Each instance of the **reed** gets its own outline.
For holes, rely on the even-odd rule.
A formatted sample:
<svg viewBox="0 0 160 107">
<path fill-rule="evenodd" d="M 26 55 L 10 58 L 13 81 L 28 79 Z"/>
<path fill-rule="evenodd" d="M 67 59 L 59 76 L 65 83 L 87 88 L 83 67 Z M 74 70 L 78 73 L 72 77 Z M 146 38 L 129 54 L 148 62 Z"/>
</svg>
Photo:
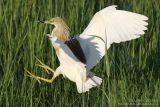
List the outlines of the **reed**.
<svg viewBox="0 0 160 107">
<path fill-rule="evenodd" d="M 118 106 L 130 106 L 125 104 L 130 102 L 139 101 L 147 103 L 158 107 L 158 102 L 160 102 L 160 29 L 160 0 L 0 0 L 0 77 L 0 107 L 73 107 L 102 107 L 109 106 L 113 107 Z M 45 24 L 39 24 L 35 21 L 41 19 L 39 20 L 49 19 L 56 16 L 64 18 L 71 29 L 71 33 L 72 37 L 77 34 L 79 34 L 85 29 L 95 12 L 105 7 L 113 4 L 118 5 L 118 8 L 143 14 L 149 17 L 148 24 L 149 22 L 148 30 L 144 36 L 138 39 L 123 43 L 117 44 L 113 44 L 111 48 L 107 52 L 107 54 L 101 61 L 92 71 L 96 73 L 99 76 L 103 78 L 103 82 L 100 87 L 91 89 L 90 92 L 79 94 L 77 92 L 75 84 L 61 76 L 51 84 L 44 83 L 40 84 L 37 81 L 26 76 L 25 68 L 33 72 L 38 75 L 41 75 L 45 77 L 52 77 L 35 66 L 37 62 L 34 56 L 38 57 L 40 60 L 54 69 L 58 66 L 59 63 L 55 55 L 55 52 L 45 34 L 50 33 L 53 27 Z"/>
</svg>

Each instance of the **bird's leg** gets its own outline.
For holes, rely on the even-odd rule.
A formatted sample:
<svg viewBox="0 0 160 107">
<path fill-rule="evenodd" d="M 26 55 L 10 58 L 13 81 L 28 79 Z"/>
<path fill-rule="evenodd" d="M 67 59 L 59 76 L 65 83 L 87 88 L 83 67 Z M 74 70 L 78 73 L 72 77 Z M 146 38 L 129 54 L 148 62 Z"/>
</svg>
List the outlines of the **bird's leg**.
<svg viewBox="0 0 160 107">
<path fill-rule="evenodd" d="M 26 72 L 30 75 L 26 75 L 37 80 L 38 82 L 41 83 L 41 81 L 44 81 L 49 83 L 52 83 L 53 79 L 52 79 L 53 77 L 51 79 L 47 79 L 39 76 L 37 76 L 28 71 Z M 40 81 L 40 80 L 42 80 Z"/>
<path fill-rule="evenodd" d="M 36 66 L 38 66 L 42 68 L 49 74 L 50 74 L 49 71 L 53 73 L 54 73 L 54 70 L 52 69 L 48 66 L 44 64 L 36 64 Z"/>
<path fill-rule="evenodd" d="M 54 70 L 50 68 L 50 67 L 46 65 L 42 62 L 36 57 L 35 57 L 38 61 L 40 64 L 36 64 L 36 66 L 38 66 L 42 68 L 49 74 L 50 74 L 49 71 L 53 73 L 54 73 Z"/>
<path fill-rule="evenodd" d="M 53 77 L 51 79 L 47 79 L 42 77 L 37 76 L 31 73 L 27 70 L 26 70 L 29 75 L 28 76 L 33 78 L 36 79 L 40 84 L 42 80 L 43 81 L 46 81 L 44 82 L 52 83 L 55 78 L 61 74 L 61 72 L 57 69 L 54 73 Z M 41 80 L 41 81 L 40 82 L 40 80 Z"/>
</svg>

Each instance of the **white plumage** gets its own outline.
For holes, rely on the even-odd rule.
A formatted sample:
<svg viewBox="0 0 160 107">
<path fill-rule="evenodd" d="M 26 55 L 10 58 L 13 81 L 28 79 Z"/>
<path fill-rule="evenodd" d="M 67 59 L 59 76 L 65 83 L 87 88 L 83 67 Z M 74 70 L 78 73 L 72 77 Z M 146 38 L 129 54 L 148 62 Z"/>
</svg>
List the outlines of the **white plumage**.
<svg viewBox="0 0 160 107">
<path fill-rule="evenodd" d="M 96 76 L 90 72 L 90 71 L 105 54 L 106 52 L 105 53 L 106 47 L 108 50 L 112 43 L 118 43 L 138 38 L 139 37 L 144 34 L 144 31 L 148 29 L 147 28 L 148 23 L 145 21 L 149 19 L 146 16 L 126 11 L 120 10 L 116 10 L 116 6 L 109 6 L 100 11 L 96 13 L 87 27 L 81 35 L 76 37 L 76 38 L 79 42 L 86 58 L 86 65 L 79 61 L 72 52 L 67 46 L 64 42 L 56 42 L 59 41 L 58 39 L 54 40 L 51 39 L 53 46 L 56 43 L 60 44 L 58 48 L 60 48 L 60 53 L 59 57 L 61 72 L 63 75 L 72 81 L 76 83 L 77 87 L 77 89 L 79 93 L 89 91 L 89 89 L 96 86 L 101 84 L 102 80 L 102 79 Z M 53 36 L 50 38 L 54 38 Z"/>
<path fill-rule="evenodd" d="M 120 10 L 116 10 L 116 6 L 113 5 L 105 8 L 95 14 L 94 16 L 87 27 L 79 36 L 75 37 L 79 44 L 82 49 L 84 55 L 86 60 L 85 63 L 78 58 L 73 51 L 65 42 L 69 37 L 69 28 L 61 18 L 54 18 L 49 21 L 45 21 L 45 23 L 52 24 L 56 26 L 53 31 L 51 35 L 48 35 L 52 43 L 52 44 L 56 50 L 57 55 L 60 62 L 60 65 L 56 70 L 51 80 L 50 80 L 35 76 L 30 73 L 30 75 L 36 78 L 36 79 L 45 81 L 51 83 L 58 75 L 63 74 L 64 77 L 66 77 L 72 81 L 76 83 L 77 89 L 79 93 L 89 91 L 90 88 L 100 85 L 102 81 L 102 79 L 96 76 L 90 71 L 101 59 L 105 54 L 107 48 L 108 50 L 112 43 L 118 43 L 135 39 L 139 37 L 144 34 L 144 31 L 148 29 L 147 28 L 148 23 L 145 21 L 149 19 L 146 16 L 131 12 Z"/>
<path fill-rule="evenodd" d="M 139 37 L 144 34 L 144 30 L 147 30 L 146 25 L 147 27 L 148 23 L 144 21 L 148 20 L 148 18 L 146 16 L 131 12 L 120 10 L 116 10 L 116 6 L 113 5 L 105 8 L 102 10 L 96 13 L 87 27 L 84 31 L 78 38 L 85 54 L 87 59 L 87 69 L 90 69 L 94 67 L 97 63 L 105 54 L 105 46 L 108 50 L 112 43 L 118 43 L 135 39 Z M 101 37 L 99 38 L 91 36 L 94 35 Z M 101 38 L 104 40 L 103 42 L 100 38 Z"/>
<path fill-rule="evenodd" d="M 91 72 L 87 72 L 86 68 L 85 67 L 86 65 L 79 61 L 68 47 L 65 43 L 57 39 L 57 38 L 55 35 L 54 37 L 50 35 L 47 36 L 49 36 L 53 46 L 54 46 L 54 47 L 59 49 L 59 53 L 58 58 L 60 62 L 60 66 L 58 68 L 55 72 L 54 77 L 54 79 L 56 75 L 57 76 L 61 74 L 63 74 L 63 76 L 68 78 L 69 79 L 74 82 L 76 82 L 78 92 L 80 93 L 84 92 L 89 91 L 89 89 L 98 85 L 101 84 L 102 80 L 102 79 L 98 77 L 93 75 Z"/>
</svg>

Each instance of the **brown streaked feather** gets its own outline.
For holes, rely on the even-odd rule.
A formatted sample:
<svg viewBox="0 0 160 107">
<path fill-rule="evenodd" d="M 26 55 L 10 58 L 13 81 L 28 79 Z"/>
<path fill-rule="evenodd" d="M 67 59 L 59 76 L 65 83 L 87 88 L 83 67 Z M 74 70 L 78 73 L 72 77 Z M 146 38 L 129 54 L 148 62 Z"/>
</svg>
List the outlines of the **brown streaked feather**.
<svg viewBox="0 0 160 107">
<path fill-rule="evenodd" d="M 59 52 L 60 49 L 56 47 L 53 46 L 56 52 L 56 55 L 59 56 L 60 54 L 60 50 Z"/>
<path fill-rule="evenodd" d="M 58 38 L 59 39 L 65 42 L 66 41 L 70 39 L 70 29 L 69 28 L 62 18 L 58 17 L 51 19 L 51 22 L 53 20 L 54 21 L 54 25 L 57 27 L 53 29 L 52 34 L 52 35 L 56 35 Z"/>
<path fill-rule="evenodd" d="M 55 48 L 57 56 L 59 56 L 60 55 L 59 48 Z"/>
<path fill-rule="evenodd" d="M 65 41 L 69 40 L 70 33 L 64 29 L 63 28 L 59 28 L 57 29 L 53 31 L 52 30 L 52 35 L 56 35 L 56 37 L 60 40 L 65 42 Z"/>
</svg>

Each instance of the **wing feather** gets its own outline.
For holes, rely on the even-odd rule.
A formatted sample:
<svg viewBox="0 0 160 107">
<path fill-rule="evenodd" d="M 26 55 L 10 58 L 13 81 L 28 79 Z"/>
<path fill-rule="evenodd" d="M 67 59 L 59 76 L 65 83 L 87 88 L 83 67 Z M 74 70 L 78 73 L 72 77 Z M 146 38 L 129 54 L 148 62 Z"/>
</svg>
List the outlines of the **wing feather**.
<svg viewBox="0 0 160 107">
<path fill-rule="evenodd" d="M 116 10 L 116 6 L 114 5 L 105 8 L 95 14 L 87 27 L 80 35 L 80 36 L 76 38 L 78 39 L 85 54 L 87 62 L 87 69 L 89 69 L 93 68 L 96 64 L 105 54 L 105 47 L 106 45 L 108 50 L 112 43 L 118 43 L 122 42 L 127 41 L 138 38 L 146 32 L 143 31 L 147 30 L 147 27 L 145 27 L 149 24 L 145 21 L 149 19 L 146 16 L 139 14 L 122 10 Z M 104 42 L 98 38 L 91 35 L 93 35 L 98 36 L 104 40 Z"/>
</svg>

